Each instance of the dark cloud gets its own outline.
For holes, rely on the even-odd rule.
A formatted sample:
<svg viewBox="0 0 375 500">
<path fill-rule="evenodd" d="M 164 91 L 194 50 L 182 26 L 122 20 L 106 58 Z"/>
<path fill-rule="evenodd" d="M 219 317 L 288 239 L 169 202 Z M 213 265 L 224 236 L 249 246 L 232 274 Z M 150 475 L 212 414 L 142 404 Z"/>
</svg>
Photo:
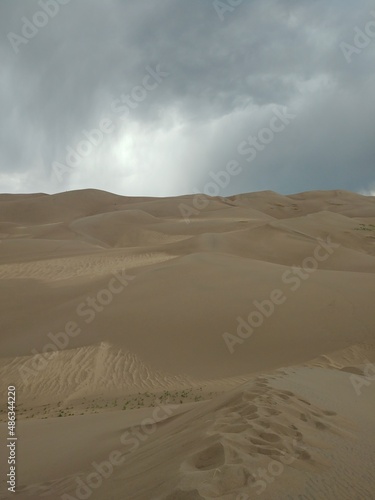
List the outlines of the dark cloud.
<svg viewBox="0 0 375 500">
<path fill-rule="evenodd" d="M 72 0 L 63 5 L 57 0 L 13 0 L 0 3 L 1 106 L 0 191 L 41 191 L 50 192 L 87 187 L 95 187 L 125 194 L 170 195 L 203 190 L 213 173 L 222 170 L 230 160 L 239 161 L 242 171 L 219 193 L 223 195 L 261 189 L 272 189 L 284 193 L 315 189 L 341 188 L 360 191 L 375 189 L 375 151 L 373 133 L 375 66 L 375 9 L 371 1 L 275 0 L 245 1 L 218 14 L 219 7 L 234 1 L 128 0 Z M 238 152 L 238 144 L 269 126 L 275 107 L 287 109 L 297 116 L 263 148 L 251 163 Z M 25 20 L 43 24 L 42 4 L 58 10 L 33 37 L 17 45 L 15 35 L 21 35 Z M 74 165 L 67 164 L 67 149 L 76 151 L 85 139 L 85 132 L 96 139 L 97 144 Z M 355 47 L 349 64 L 343 53 L 343 42 Z M 103 120 L 111 120 L 110 132 L 91 133 L 103 124 Z M 53 167 L 55 161 L 66 167 L 59 177 Z M 371 36 L 364 37 L 356 33 L 367 28 Z"/>
</svg>

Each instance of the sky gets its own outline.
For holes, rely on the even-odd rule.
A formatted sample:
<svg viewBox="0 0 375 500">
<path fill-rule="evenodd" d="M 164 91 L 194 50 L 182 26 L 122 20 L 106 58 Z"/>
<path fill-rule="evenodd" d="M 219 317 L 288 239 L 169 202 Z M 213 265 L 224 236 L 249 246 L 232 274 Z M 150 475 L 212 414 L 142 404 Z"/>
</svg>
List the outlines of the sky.
<svg viewBox="0 0 375 500">
<path fill-rule="evenodd" d="M 287 194 L 318 189 L 341 189 L 375 195 L 375 3 L 368 0 L 136 0 L 0 0 L 0 193 L 53 193 L 75 189 L 94 188 L 130 196 L 170 196 L 200 192 L 222 196 L 265 190 Z"/>
</svg>

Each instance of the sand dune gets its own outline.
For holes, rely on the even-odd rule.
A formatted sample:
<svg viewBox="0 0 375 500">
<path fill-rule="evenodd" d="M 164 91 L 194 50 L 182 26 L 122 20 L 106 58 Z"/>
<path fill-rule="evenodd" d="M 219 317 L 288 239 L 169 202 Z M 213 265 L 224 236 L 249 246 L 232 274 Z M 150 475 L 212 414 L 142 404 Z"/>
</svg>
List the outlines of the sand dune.
<svg viewBox="0 0 375 500">
<path fill-rule="evenodd" d="M 81 498 L 166 500 L 219 499 L 229 500 L 270 499 L 374 499 L 375 479 L 372 465 L 375 459 L 373 412 L 375 375 L 374 313 L 375 271 L 375 198 L 344 191 L 316 191 L 285 196 L 269 191 L 208 199 L 199 205 L 194 195 L 171 198 L 129 198 L 92 189 L 51 195 L 0 195 L 0 233 L 1 401 L 6 401 L 7 386 L 16 385 L 19 446 L 17 481 L 19 498 Z M 5 404 L 1 404 L 0 438 L 4 444 L 6 435 Z M 9 498 L 5 476 L 0 477 L 0 498 Z M 109 469 L 101 473 L 93 466 L 107 460 Z M 1 471 L 8 467 L 3 446 L 0 456 Z M 96 486 L 88 486 L 87 476 L 98 473 Z M 108 462 L 114 456 L 121 457 L 120 463 Z"/>
</svg>

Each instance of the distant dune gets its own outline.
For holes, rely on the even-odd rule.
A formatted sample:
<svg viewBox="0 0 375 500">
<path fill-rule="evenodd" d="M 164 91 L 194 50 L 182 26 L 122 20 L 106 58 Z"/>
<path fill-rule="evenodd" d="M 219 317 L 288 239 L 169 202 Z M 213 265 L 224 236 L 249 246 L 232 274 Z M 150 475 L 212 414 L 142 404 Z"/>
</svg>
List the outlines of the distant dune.
<svg viewBox="0 0 375 500">
<path fill-rule="evenodd" d="M 340 191 L 315 191 L 285 196 L 270 191 L 202 199 L 192 195 L 169 198 L 124 197 L 93 189 L 56 194 L 0 195 L 0 224 L 1 410 L 0 439 L 5 444 L 7 386 L 16 386 L 18 447 L 17 476 L 18 498 L 60 498 L 190 500 L 308 499 L 375 500 L 375 426 L 373 417 L 375 408 L 375 197 Z M 10 498 L 4 473 L 0 479 L 0 498 Z M 3 445 L 0 457 L 1 470 L 9 470 Z"/>
</svg>

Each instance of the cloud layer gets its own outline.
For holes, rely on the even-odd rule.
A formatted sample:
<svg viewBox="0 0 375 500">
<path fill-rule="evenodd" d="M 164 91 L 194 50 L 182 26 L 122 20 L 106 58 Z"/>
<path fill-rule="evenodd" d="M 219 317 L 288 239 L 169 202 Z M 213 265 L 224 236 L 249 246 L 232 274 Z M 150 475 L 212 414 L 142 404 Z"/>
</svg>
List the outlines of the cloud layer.
<svg viewBox="0 0 375 500">
<path fill-rule="evenodd" d="M 79 0 L 16 0 L 0 3 L 1 105 L 0 192 L 51 192 L 92 187 L 127 195 L 172 195 L 203 191 L 213 172 L 223 171 L 230 160 L 241 164 L 241 174 L 232 177 L 229 184 L 221 189 L 221 195 L 266 189 L 287 193 L 315 189 L 345 189 L 370 192 L 375 189 L 375 152 L 373 125 L 375 106 L 375 8 L 370 0 L 349 1 L 273 0 L 256 1 L 148 0 Z M 276 110 L 294 116 L 281 130 L 268 133 Z M 249 145 L 254 138 L 256 155 L 242 153 L 244 140 Z"/>
</svg>

